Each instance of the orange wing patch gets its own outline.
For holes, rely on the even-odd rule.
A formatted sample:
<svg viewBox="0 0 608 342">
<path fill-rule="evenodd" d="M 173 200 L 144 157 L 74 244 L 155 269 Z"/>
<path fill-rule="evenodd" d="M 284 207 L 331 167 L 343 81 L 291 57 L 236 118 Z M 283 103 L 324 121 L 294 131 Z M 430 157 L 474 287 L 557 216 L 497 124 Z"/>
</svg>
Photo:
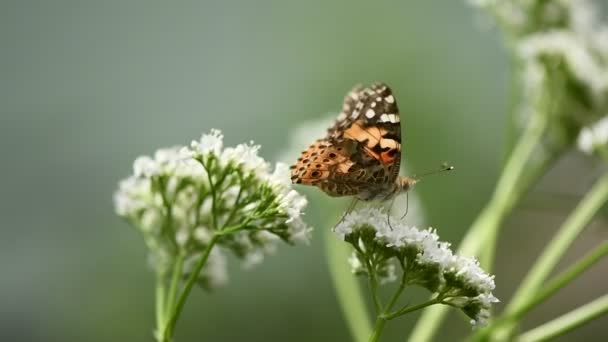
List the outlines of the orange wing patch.
<svg viewBox="0 0 608 342">
<path fill-rule="evenodd" d="M 336 173 L 346 174 L 353 163 L 350 159 L 350 155 L 352 151 L 352 147 L 347 144 L 342 144 L 339 146 L 334 146 L 323 140 L 318 140 L 307 149 L 303 151 L 301 156 L 297 161 L 295 165 L 291 167 L 291 178 L 294 182 L 308 185 L 320 182 L 329 178 L 331 174 Z"/>
<path fill-rule="evenodd" d="M 400 149 L 400 143 L 393 139 L 384 137 L 389 133 L 387 129 L 383 127 L 373 126 L 365 126 L 364 122 L 360 120 L 356 120 L 344 133 L 344 137 L 346 138 L 355 140 L 365 144 L 364 150 L 383 164 L 390 164 L 394 163 Z"/>
</svg>

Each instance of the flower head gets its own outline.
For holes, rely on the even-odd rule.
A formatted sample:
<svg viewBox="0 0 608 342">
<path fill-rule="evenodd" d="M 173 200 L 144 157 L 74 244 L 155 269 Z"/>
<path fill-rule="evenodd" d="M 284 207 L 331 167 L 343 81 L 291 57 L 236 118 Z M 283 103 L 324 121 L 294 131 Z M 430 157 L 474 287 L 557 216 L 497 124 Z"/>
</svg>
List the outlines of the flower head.
<svg viewBox="0 0 608 342">
<path fill-rule="evenodd" d="M 386 212 L 375 208 L 365 208 L 348 215 L 334 230 L 338 236 L 353 245 L 355 252 L 349 260 L 355 274 L 364 274 L 376 271 L 382 281 L 396 280 L 395 269 L 401 269 L 402 282 L 419 285 L 438 295 L 442 303 L 458 307 L 471 318 L 476 325 L 483 325 L 488 318 L 491 305 L 498 301 L 492 293 L 495 287 L 494 277 L 482 270 L 478 262 L 473 258 L 453 254 L 449 243 L 440 241 L 436 231 L 431 228 L 423 230 L 409 226 L 392 217 L 389 225 Z"/>
<path fill-rule="evenodd" d="M 545 116 L 548 128 L 543 142 L 549 153 L 572 146 L 583 127 L 597 121 L 608 113 L 608 25 L 601 22 L 596 2 L 592 0 L 564 1 L 473 0 L 473 4 L 487 11 L 501 28 L 517 60 L 522 83 L 520 110 L 521 116 L 519 122 L 522 126 L 528 123 L 531 116 L 535 114 Z"/>
<path fill-rule="evenodd" d="M 121 182 L 114 196 L 116 213 L 125 218 L 141 231 L 150 250 L 154 266 L 160 269 L 166 268 L 178 254 L 185 256 L 184 273 L 189 272 L 202 252 L 214 236 L 218 237 L 219 250 L 214 249 L 210 255 L 207 264 L 199 276 L 202 286 L 213 287 L 225 283 L 226 277 L 224 252 L 229 250 L 244 260 L 244 264 L 249 266 L 260 262 L 266 254 L 273 253 L 279 240 L 291 243 L 308 241 L 311 229 L 302 221 L 302 213 L 307 203 L 304 197 L 291 188 L 287 166 L 278 163 L 271 173 L 271 165 L 258 155 L 260 146 L 250 143 L 224 148 L 223 136 L 219 130 L 212 130 L 210 134 L 203 134 L 201 138 L 187 146 L 179 146 L 157 150 L 152 157 L 146 156 L 138 157 L 133 164 L 133 174 Z"/>
</svg>

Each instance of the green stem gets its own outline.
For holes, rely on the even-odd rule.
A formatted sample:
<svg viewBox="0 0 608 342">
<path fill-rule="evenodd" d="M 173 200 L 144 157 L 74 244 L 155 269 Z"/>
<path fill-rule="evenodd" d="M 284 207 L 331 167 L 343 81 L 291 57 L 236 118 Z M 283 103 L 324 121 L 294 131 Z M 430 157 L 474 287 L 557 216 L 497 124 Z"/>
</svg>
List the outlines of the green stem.
<svg viewBox="0 0 608 342">
<path fill-rule="evenodd" d="M 399 287 L 393 295 L 386 307 L 382 313 L 378 313 L 374 327 L 369 339 L 370 342 L 374 341 L 378 341 L 383 331 L 384 327 L 386 323 L 390 318 L 388 316 L 389 311 L 391 310 L 404 290 L 406 285 L 406 276 L 404 272 Z"/>
<path fill-rule="evenodd" d="M 392 309 L 403 292 L 405 288 L 406 284 L 406 279 L 405 272 L 399 285 L 399 287 L 390 300 L 385 311 L 387 312 Z"/>
<path fill-rule="evenodd" d="M 336 238 L 330 230 L 326 230 L 325 235 L 326 250 L 329 269 L 336 295 L 354 341 L 361 342 L 366 341 L 372 330 L 370 326 L 370 322 L 360 284 L 352 274 L 345 260 L 347 260 L 351 251 L 347 244 Z"/>
<path fill-rule="evenodd" d="M 517 311 L 535 296 L 544 284 L 546 279 L 577 236 L 578 236 L 591 220 L 595 214 L 608 199 L 608 172 L 598 180 L 566 220 L 531 268 L 512 298 L 505 310 L 506 315 L 510 315 Z M 508 336 L 516 326 L 512 324 L 497 330 L 497 336 Z"/>
<path fill-rule="evenodd" d="M 608 293 L 596 299 L 591 302 L 549 322 L 520 335 L 517 341 L 522 342 L 527 342 L 546 341 L 562 335 L 578 327 L 583 325 L 596 318 L 608 313 Z"/>
<path fill-rule="evenodd" d="M 175 298 L 177 294 L 179 285 L 179 281 L 181 277 L 185 255 L 180 252 L 177 257 L 173 268 L 173 272 L 167 300 L 165 310 L 166 310 L 165 317 L 168 317 L 174 309 Z"/>
<path fill-rule="evenodd" d="M 195 267 L 190 274 L 179 297 L 175 308 L 169 317 L 164 334 L 164 338 L 168 341 L 172 335 L 177 321 L 182 311 L 187 298 L 189 295 L 193 286 L 197 279 L 202 268 L 205 264 L 214 246 L 220 237 L 218 234 L 214 234 Z"/>
<path fill-rule="evenodd" d="M 515 205 L 537 177 L 541 175 L 546 167 L 546 163 L 537 161 L 530 166 L 531 159 L 536 147 L 540 141 L 547 125 L 546 117 L 543 115 L 534 115 L 531 119 L 520 139 L 514 148 L 511 156 L 506 163 L 501 176 L 496 186 L 492 199 L 491 213 L 493 212 L 495 217 L 492 221 L 493 225 L 477 228 L 475 223 L 471 229 L 481 229 L 486 231 L 485 241 L 481 246 L 484 258 L 480 260 L 480 263 L 487 272 L 490 272 L 494 259 L 494 255 L 496 248 L 496 243 L 501 224 L 505 216 L 512 210 Z M 525 177 L 526 181 L 523 185 L 522 180 L 526 174 L 528 174 L 534 170 L 535 177 Z"/>
<path fill-rule="evenodd" d="M 395 312 L 386 314 L 385 317 L 388 320 L 393 319 L 402 315 L 428 307 L 432 305 L 437 304 L 442 302 L 442 298 L 441 300 L 440 297 L 436 297 L 424 303 L 423 303 L 412 306 L 407 306 Z"/>
<path fill-rule="evenodd" d="M 155 335 L 158 342 L 162 342 L 162 340 L 164 333 L 163 329 L 165 325 L 165 310 L 164 306 L 165 302 L 165 277 L 159 272 L 157 272 L 156 282 L 155 301 L 156 305 L 155 309 L 156 317 L 156 328 Z"/>
<path fill-rule="evenodd" d="M 533 168 L 527 168 L 537 145 L 540 141 L 547 124 L 545 115 L 537 113 L 532 118 L 513 150 L 502 172 L 492 196 L 489 202 L 474 222 L 463 239 L 458 253 L 469 255 L 477 255 L 486 243 L 493 248 L 502 222 L 514 206 L 527 191 L 534 182 L 534 177 L 527 177 L 526 171 L 537 169 L 534 173 L 536 177 L 540 177 L 548 166 L 548 163 L 544 163 L 540 166 Z M 447 312 L 447 306 L 440 306 L 426 309 L 410 336 L 408 341 L 417 342 L 431 341 Z M 493 252 L 486 248 L 482 265 L 486 267 L 491 264 L 494 257 Z M 523 176 L 526 176 L 524 185 L 518 182 Z"/>
<path fill-rule="evenodd" d="M 442 302 L 439 296 L 438 296 L 426 302 L 417 305 L 411 306 L 406 306 L 395 312 L 390 313 L 389 311 L 391 310 L 397 299 L 403 290 L 404 286 L 400 286 L 400 287 L 393 297 L 395 300 L 391 300 L 391 304 L 387 306 L 385 310 L 382 314 L 378 315 L 376 321 L 373 332 L 369 339 L 369 342 L 374 342 L 378 341 L 383 331 L 385 325 L 387 321 L 406 314 L 412 312 L 417 311 L 432 305 L 437 304 Z"/>
<path fill-rule="evenodd" d="M 574 264 L 543 286 L 536 295 L 528 300 L 528 302 L 522 304 L 518 310 L 514 311 L 509 319 L 519 319 L 528 312 L 571 282 L 608 254 L 608 240 L 605 240 L 598 246 Z"/>
<path fill-rule="evenodd" d="M 603 241 L 601 244 L 588 253 L 573 265 L 550 281 L 532 298 L 518 309 L 509 315 L 504 315 L 490 323 L 490 325 L 479 331 L 467 340 L 471 342 L 476 341 L 486 341 L 493 330 L 494 329 L 506 323 L 511 323 L 520 319 L 531 310 L 553 295 L 594 265 L 605 256 L 608 255 L 608 241 Z"/>
<path fill-rule="evenodd" d="M 368 342 L 374 342 L 378 341 L 382 333 L 387 320 L 383 315 L 378 315 L 374 327 L 372 334 L 369 338 Z"/>
<path fill-rule="evenodd" d="M 371 266 L 367 260 L 366 262 L 368 270 L 368 276 L 370 289 L 372 293 L 372 297 L 376 314 L 380 314 L 382 307 L 381 301 L 379 297 L 378 288 L 378 283 L 377 279 L 375 275 L 375 271 Z"/>
<path fill-rule="evenodd" d="M 211 166 L 206 164 L 202 159 L 197 159 L 201 165 L 202 165 L 206 172 L 212 198 L 212 216 L 211 214 L 212 222 L 212 226 L 215 231 L 218 227 L 217 220 L 217 199 L 215 186 L 212 177 Z M 210 164 L 214 161 L 211 159 L 207 162 Z"/>
</svg>

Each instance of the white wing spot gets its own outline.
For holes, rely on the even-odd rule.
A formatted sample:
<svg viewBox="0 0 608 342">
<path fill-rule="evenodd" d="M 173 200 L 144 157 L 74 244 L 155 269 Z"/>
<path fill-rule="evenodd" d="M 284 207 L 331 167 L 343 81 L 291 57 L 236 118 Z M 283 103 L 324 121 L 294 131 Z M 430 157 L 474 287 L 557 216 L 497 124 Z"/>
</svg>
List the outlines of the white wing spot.
<svg viewBox="0 0 608 342">
<path fill-rule="evenodd" d="M 389 116 L 386 114 L 382 114 L 380 117 L 380 121 L 383 122 L 390 122 Z"/>
<path fill-rule="evenodd" d="M 376 102 L 372 102 L 371 107 L 371 108 L 375 108 L 376 106 Z"/>
<path fill-rule="evenodd" d="M 342 112 L 342 113 L 339 114 L 337 118 L 338 121 L 342 121 L 346 119 L 347 117 L 347 115 L 346 114 Z"/>
<path fill-rule="evenodd" d="M 377 97 L 376 100 L 378 102 L 379 102 L 383 99 L 381 97 Z"/>
<path fill-rule="evenodd" d="M 391 95 L 390 95 L 386 97 L 385 96 L 385 100 L 386 102 L 391 104 L 395 102 L 394 99 L 395 98 Z"/>
<path fill-rule="evenodd" d="M 376 114 L 372 109 L 368 109 L 365 115 L 366 115 L 366 117 L 370 119 L 374 117 Z"/>
</svg>

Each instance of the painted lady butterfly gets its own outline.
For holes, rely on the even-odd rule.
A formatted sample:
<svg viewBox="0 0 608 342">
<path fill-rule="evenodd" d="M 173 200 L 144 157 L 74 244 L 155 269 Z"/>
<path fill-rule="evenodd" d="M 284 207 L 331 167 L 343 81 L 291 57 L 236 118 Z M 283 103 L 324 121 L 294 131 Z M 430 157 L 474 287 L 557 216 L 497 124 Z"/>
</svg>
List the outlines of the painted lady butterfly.
<svg viewBox="0 0 608 342">
<path fill-rule="evenodd" d="M 345 98 L 342 110 L 333 126 L 329 128 L 326 137 L 318 140 L 302 153 L 295 165 L 291 166 L 291 178 L 293 183 L 317 186 L 323 191 L 331 196 L 354 196 L 365 201 L 390 199 L 401 192 L 405 192 L 413 186 L 417 180 L 411 177 L 399 176 L 399 170 L 401 155 L 401 129 L 399 113 L 396 102 L 391 90 L 386 84 L 376 83 L 365 89 L 358 86 L 349 92 Z"/>
</svg>

